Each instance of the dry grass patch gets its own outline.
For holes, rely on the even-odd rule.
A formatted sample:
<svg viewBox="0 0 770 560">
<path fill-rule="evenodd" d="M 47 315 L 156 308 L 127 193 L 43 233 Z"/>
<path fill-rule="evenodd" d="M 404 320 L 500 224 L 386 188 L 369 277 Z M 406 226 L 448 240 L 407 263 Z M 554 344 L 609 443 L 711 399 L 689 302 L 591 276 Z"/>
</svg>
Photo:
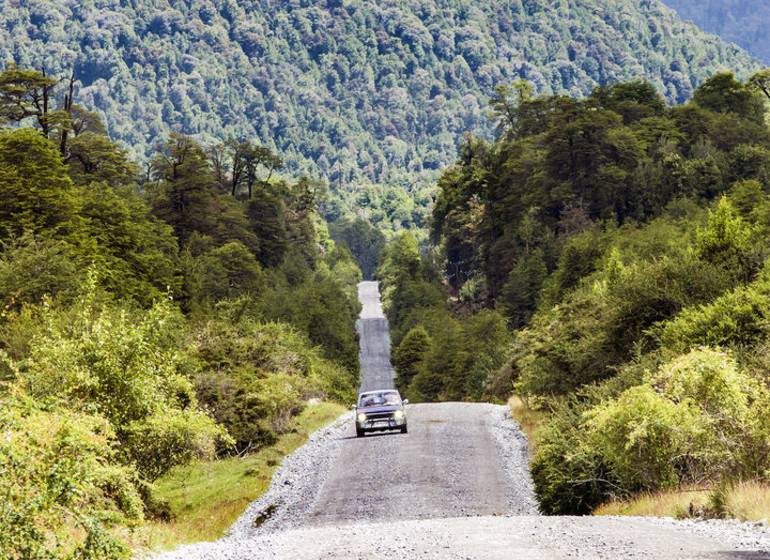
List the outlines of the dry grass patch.
<svg viewBox="0 0 770 560">
<path fill-rule="evenodd" d="M 166 550 L 186 543 L 215 540 L 234 522 L 252 501 L 260 497 L 269 486 L 273 473 L 283 458 L 305 443 L 309 434 L 326 425 L 348 410 L 338 404 L 322 403 L 308 406 L 295 420 L 292 432 L 283 435 L 275 445 L 260 450 L 244 458 L 231 458 L 214 461 L 202 461 L 183 468 L 176 469 L 157 483 L 156 499 L 167 503 L 174 519 L 168 522 L 150 521 L 133 532 L 132 543 L 135 551 Z"/>
<path fill-rule="evenodd" d="M 737 519 L 741 521 L 758 521 L 770 519 L 770 485 L 756 482 L 745 482 L 716 489 L 682 489 L 661 491 L 653 493 L 644 493 L 627 500 L 616 500 L 602 505 L 593 511 L 594 515 L 615 515 L 687 518 L 696 517 Z"/>
<path fill-rule="evenodd" d="M 520 426 L 527 438 L 529 445 L 529 453 L 532 458 L 536 450 L 536 433 L 545 423 L 547 419 L 547 413 L 530 407 L 521 397 L 514 395 L 507 401 L 513 418 Z"/>
<path fill-rule="evenodd" d="M 593 513 L 597 515 L 650 516 L 659 517 L 672 517 L 677 518 L 694 517 L 697 512 L 704 511 L 709 501 L 709 491 L 704 489 L 679 489 L 661 491 L 653 493 L 643 493 L 628 499 L 617 499 L 599 506 Z"/>
<path fill-rule="evenodd" d="M 729 516 L 744 521 L 751 521 L 770 520 L 770 485 L 756 482 L 745 482 L 728 489 L 726 505 Z"/>
</svg>

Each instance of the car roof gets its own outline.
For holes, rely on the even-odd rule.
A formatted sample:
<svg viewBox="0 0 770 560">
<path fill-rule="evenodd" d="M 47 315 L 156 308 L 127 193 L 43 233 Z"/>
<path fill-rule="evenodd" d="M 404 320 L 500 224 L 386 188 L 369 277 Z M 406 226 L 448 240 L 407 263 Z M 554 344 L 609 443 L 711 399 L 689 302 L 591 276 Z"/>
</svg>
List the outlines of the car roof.
<svg viewBox="0 0 770 560">
<path fill-rule="evenodd" d="M 359 396 L 373 394 L 390 393 L 394 393 L 398 394 L 399 392 L 398 390 L 394 389 L 385 389 L 381 390 L 376 390 L 364 392 L 360 393 Z"/>
</svg>

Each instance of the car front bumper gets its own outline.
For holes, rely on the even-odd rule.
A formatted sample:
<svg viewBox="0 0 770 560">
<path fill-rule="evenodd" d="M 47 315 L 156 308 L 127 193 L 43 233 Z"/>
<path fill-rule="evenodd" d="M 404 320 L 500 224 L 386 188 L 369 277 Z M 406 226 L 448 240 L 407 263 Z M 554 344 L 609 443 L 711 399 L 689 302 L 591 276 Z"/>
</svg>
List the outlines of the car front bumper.
<svg viewBox="0 0 770 560">
<path fill-rule="evenodd" d="M 366 431 L 373 431 L 386 430 L 400 428 L 406 425 L 406 417 L 396 418 L 391 417 L 389 418 L 378 418 L 368 419 L 365 421 L 355 421 L 358 429 Z"/>
</svg>

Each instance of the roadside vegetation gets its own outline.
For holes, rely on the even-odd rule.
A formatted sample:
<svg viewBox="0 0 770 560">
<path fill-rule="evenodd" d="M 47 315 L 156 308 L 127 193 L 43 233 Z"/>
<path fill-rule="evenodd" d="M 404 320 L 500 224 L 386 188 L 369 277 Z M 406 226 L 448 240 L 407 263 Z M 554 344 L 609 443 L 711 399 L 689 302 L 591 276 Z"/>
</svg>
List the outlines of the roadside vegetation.
<svg viewBox="0 0 770 560">
<path fill-rule="evenodd" d="M 333 421 L 348 409 L 340 404 L 330 403 L 311 404 L 291 420 L 288 430 L 281 434 L 273 445 L 262 447 L 258 450 L 242 457 L 236 456 L 215 460 L 203 460 L 175 468 L 156 483 L 154 497 L 165 507 L 165 513 L 151 520 L 131 533 L 130 540 L 133 550 L 156 550 L 169 549 L 182 544 L 216 539 L 220 537 L 245 510 L 250 503 L 261 496 L 269 487 L 273 474 L 283 458 L 305 443 L 310 434 Z"/>
<path fill-rule="evenodd" d="M 533 457 L 537 454 L 537 434 L 541 428 L 545 426 L 548 421 L 548 413 L 540 408 L 532 408 L 519 395 L 513 395 L 509 399 L 507 403 L 514 421 L 517 422 L 527 438 L 530 456 Z"/>
<path fill-rule="evenodd" d="M 770 509 L 770 487 L 765 483 L 753 482 L 740 482 L 725 486 L 719 486 L 713 489 L 680 489 L 659 491 L 652 494 L 644 493 L 625 500 L 614 500 L 600 506 L 594 510 L 594 515 L 618 515 L 672 517 L 681 519 L 702 517 L 713 518 L 727 518 L 750 522 L 767 522 Z"/>
<path fill-rule="evenodd" d="M 11 66 L 0 74 L 0 122 L 14 124 L 0 130 L 0 449 L 0 559 L 108 559 L 129 557 L 131 545 L 169 545 L 186 539 L 203 524 L 212 537 L 237 513 L 216 502 L 188 506 L 184 492 L 197 493 L 202 480 L 242 476 L 239 506 L 263 487 L 271 463 L 300 443 L 308 431 L 340 410 L 330 405 L 308 408 L 308 400 L 351 402 L 358 379 L 358 350 L 354 326 L 359 308 L 355 289 L 362 276 L 348 248 L 329 239 L 327 225 L 317 212 L 325 192 L 322 184 L 305 177 L 291 183 L 269 177 L 279 158 L 249 143 L 233 142 L 208 150 L 182 134 L 170 133 L 142 172 L 106 134 L 96 114 L 72 104 L 62 83 L 39 72 Z M 254 477 L 238 475 L 239 469 L 254 470 Z"/>
<path fill-rule="evenodd" d="M 499 129 L 494 144 L 468 136 L 455 165 L 443 172 L 431 222 L 430 243 L 420 247 L 407 233 L 383 251 L 379 272 L 387 314 L 393 325 L 394 363 L 398 378 L 412 398 L 431 400 L 494 398 L 502 400 L 518 395 L 511 407 L 534 439 L 531 470 L 542 512 L 549 514 L 587 514 L 612 501 L 611 511 L 638 511 L 635 496 L 671 497 L 692 488 L 705 492 L 705 501 L 673 504 L 692 515 L 762 518 L 761 505 L 747 507 L 744 488 L 767 488 L 770 467 L 770 365 L 767 360 L 770 281 L 770 130 L 768 126 L 768 71 L 761 71 L 742 84 L 729 73 L 716 74 L 695 90 L 690 102 L 668 107 L 650 84 L 636 82 L 597 87 L 587 99 L 534 96 L 526 81 L 499 88 L 489 104 Z"/>
</svg>

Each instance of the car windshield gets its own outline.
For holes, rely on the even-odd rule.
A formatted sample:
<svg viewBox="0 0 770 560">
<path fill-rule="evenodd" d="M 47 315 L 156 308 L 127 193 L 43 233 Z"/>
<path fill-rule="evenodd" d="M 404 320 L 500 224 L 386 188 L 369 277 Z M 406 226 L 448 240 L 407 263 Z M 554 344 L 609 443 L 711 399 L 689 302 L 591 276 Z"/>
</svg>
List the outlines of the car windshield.
<svg viewBox="0 0 770 560">
<path fill-rule="evenodd" d="M 389 391 L 387 392 L 381 392 L 367 393 L 360 395 L 359 402 L 359 407 L 394 405 L 401 405 L 401 400 L 399 394 L 394 391 Z"/>
</svg>

